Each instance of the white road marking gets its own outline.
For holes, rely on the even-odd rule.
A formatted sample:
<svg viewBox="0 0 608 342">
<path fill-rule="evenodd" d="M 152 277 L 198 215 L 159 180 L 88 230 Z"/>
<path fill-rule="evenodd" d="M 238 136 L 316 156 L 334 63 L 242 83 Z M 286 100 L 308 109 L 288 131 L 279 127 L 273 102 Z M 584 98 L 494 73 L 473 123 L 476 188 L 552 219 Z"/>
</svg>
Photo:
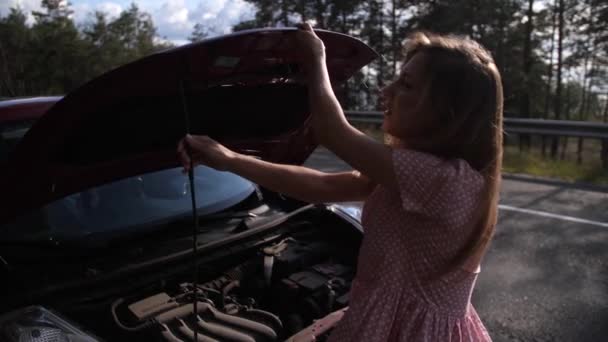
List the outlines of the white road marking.
<svg viewBox="0 0 608 342">
<path fill-rule="evenodd" d="M 512 206 L 506 205 L 498 205 L 500 210 L 511 211 L 546 217 L 558 219 L 566 221 L 592 225 L 601 227 L 608 228 L 608 222 L 602 222 L 589 220 L 568 216 L 556 214 L 540 211 L 528 209 L 520 208 Z"/>
</svg>

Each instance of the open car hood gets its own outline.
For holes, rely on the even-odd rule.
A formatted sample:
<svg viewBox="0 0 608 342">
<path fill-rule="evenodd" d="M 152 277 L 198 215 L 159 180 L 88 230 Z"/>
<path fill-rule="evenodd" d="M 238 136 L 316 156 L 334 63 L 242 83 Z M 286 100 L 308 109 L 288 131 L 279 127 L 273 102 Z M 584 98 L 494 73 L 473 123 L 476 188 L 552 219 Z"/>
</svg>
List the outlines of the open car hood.
<svg viewBox="0 0 608 342">
<path fill-rule="evenodd" d="M 176 145 L 189 128 L 192 134 L 205 134 L 240 152 L 255 155 L 272 162 L 301 164 L 316 147 L 309 124 L 307 88 L 296 80 L 300 77 L 298 56 L 292 36 L 295 28 L 249 30 L 159 52 L 113 70 L 89 82 L 67 95 L 50 108 L 28 132 L 12 154 L 7 166 L 0 171 L 0 223 L 53 200 L 111 181 L 153 171 L 177 166 Z M 378 55 L 363 42 L 347 35 L 325 31 L 316 31 L 325 44 L 330 76 L 334 84 L 342 83 Z"/>
</svg>

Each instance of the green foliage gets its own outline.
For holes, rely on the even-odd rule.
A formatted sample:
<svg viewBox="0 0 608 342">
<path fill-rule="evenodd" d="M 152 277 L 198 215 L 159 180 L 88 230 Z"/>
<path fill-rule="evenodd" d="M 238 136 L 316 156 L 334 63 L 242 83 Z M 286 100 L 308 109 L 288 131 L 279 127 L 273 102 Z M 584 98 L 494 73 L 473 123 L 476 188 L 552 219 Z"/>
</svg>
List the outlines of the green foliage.
<svg viewBox="0 0 608 342">
<path fill-rule="evenodd" d="M 255 19 L 237 24 L 233 29 L 238 30 L 262 27 L 292 26 L 304 20 L 313 20 L 318 27 L 359 37 L 382 55 L 337 91 L 345 108 L 376 110 L 378 89 L 392 79 L 400 66 L 402 41 L 410 31 L 421 30 L 467 35 L 479 41 L 491 51 L 502 74 L 505 97 L 505 113 L 514 116 L 555 118 L 553 112 L 558 108 L 563 117 L 586 120 L 608 120 L 608 24 L 608 0 L 564 0 L 564 24 L 562 76 L 559 102 L 556 97 L 557 49 L 557 17 L 555 5 L 560 1 L 534 0 L 495 0 L 479 1 L 457 0 L 246 0 L 257 8 Z M 112 20 L 103 12 L 91 13 L 89 20 L 79 28 L 73 23 L 71 6 L 63 0 L 42 0 L 42 11 L 33 13 L 34 24 L 26 24 L 26 13 L 14 8 L 0 22 L 0 97 L 65 93 L 95 76 L 170 45 L 159 40 L 152 18 L 133 4 Z M 206 38 L 213 29 L 197 23 L 188 39 L 194 42 Z M 529 4 L 538 5 L 529 13 Z"/>
<path fill-rule="evenodd" d="M 0 96 L 15 96 L 26 93 L 28 86 L 25 79 L 28 63 L 26 59 L 29 56 L 25 53 L 29 47 L 28 43 L 31 39 L 31 33 L 26 24 L 26 18 L 25 13 L 18 9 L 11 9 L 10 14 L 6 17 L 0 19 L 0 70 L 4 76 L 0 80 Z"/>
<path fill-rule="evenodd" d="M 582 182 L 603 185 L 608 185 L 608 170 L 603 169 L 600 161 L 596 160 L 579 164 L 574 160 L 552 160 L 544 158 L 537 152 L 521 152 L 517 148 L 510 146 L 505 149 L 503 160 L 503 171 L 509 173 L 515 173 L 526 174 L 545 177 L 562 179 L 567 181 L 576 182 Z"/>
<path fill-rule="evenodd" d="M 205 27 L 199 23 L 195 24 L 194 29 L 191 35 L 188 39 L 192 42 L 197 42 L 202 40 L 208 36 L 208 33 Z"/>
<path fill-rule="evenodd" d="M 318 27 L 354 35 L 362 39 L 381 54 L 383 58 L 373 62 L 366 70 L 348 83 L 342 95 L 342 104 L 351 109 L 375 109 L 375 91 L 392 78 L 400 63 L 401 43 L 409 31 L 420 30 L 465 35 L 477 40 L 491 51 L 502 74 L 505 97 L 505 111 L 508 115 L 530 117 L 554 118 L 557 62 L 557 40 L 553 38 L 558 23 L 553 1 L 537 0 L 494 0 L 480 1 L 458 0 L 347 0 L 343 1 L 321 0 L 314 1 L 294 0 L 246 0 L 258 8 L 255 19 L 235 26 L 235 30 L 257 27 L 274 26 L 290 26 L 302 20 L 314 20 Z M 565 5 L 564 63 L 560 70 L 568 81 L 581 84 L 577 89 L 572 88 L 566 95 L 566 88 L 562 87 L 559 107 L 563 111 L 568 103 L 573 119 L 590 117 L 591 113 L 601 112 L 597 94 L 608 92 L 607 61 L 606 52 L 608 44 L 608 0 L 563 0 Z M 575 78 L 587 63 L 587 76 Z M 529 13 L 531 3 L 533 10 Z"/>
<path fill-rule="evenodd" d="M 141 11 L 134 3 L 114 20 L 108 20 L 107 15 L 101 12 L 92 13 L 92 19 L 80 29 L 76 26 L 71 17 L 72 11 L 68 3 L 58 0 L 42 0 L 43 11 L 31 13 L 36 21 L 30 27 L 26 23 L 26 14 L 18 9 L 12 9 L 8 16 L 0 19 L 0 69 L 5 76 L 0 84 L 0 97 L 4 97 L 65 94 L 88 80 L 109 70 L 149 54 L 159 49 L 166 48 L 168 44 L 156 43 L 157 32 L 150 15 Z"/>
<path fill-rule="evenodd" d="M 159 45 L 155 44 L 156 29 L 149 14 L 140 11 L 136 5 L 132 4 L 129 8 L 121 13 L 116 19 L 109 21 L 104 13 L 98 12 L 94 13 L 94 20 L 84 25 L 83 34 L 89 59 L 98 61 L 92 64 L 88 74 L 94 76 L 147 55 L 158 49 Z"/>
<path fill-rule="evenodd" d="M 31 69 L 32 84 L 39 87 L 38 93 L 48 95 L 62 93 L 64 89 L 71 89 L 82 82 L 82 70 L 78 70 L 84 66 L 79 62 L 83 56 L 83 43 L 79 38 L 79 33 L 74 23 L 69 17 L 72 12 L 65 3 L 57 0 L 44 0 L 42 4 L 47 12 L 33 12 L 36 21 L 31 30 L 30 57 L 32 65 L 43 66 Z"/>
</svg>

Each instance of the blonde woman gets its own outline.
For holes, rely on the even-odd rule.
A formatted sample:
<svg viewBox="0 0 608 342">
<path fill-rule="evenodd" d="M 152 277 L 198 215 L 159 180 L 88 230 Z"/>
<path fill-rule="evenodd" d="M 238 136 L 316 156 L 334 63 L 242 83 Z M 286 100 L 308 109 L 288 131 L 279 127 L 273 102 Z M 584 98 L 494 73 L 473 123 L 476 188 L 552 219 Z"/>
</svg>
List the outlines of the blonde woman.
<svg viewBox="0 0 608 342">
<path fill-rule="evenodd" d="M 190 161 L 183 145 L 188 144 L 193 150 L 194 162 L 237 173 L 265 187 L 311 202 L 365 200 L 362 221 L 364 233 L 355 279 L 350 294 L 350 307 L 330 337 L 330 341 L 491 341 L 490 337 L 470 302 L 471 294 L 496 223 L 502 151 L 502 89 L 500 75 L 489 53 L 474 41 L 464 38 L 415 32 L 406 40 L 403 66 L 397 78 L 381 92 L 386 111 L 382 130 L 392 137 L 390 144 L 382 144 L 366 136 L 348 123 L 332 90 L 325 61 L 325 47 L 308 24 L 302 24 L 295 38 L 302 54 L 302 63 L 308 77 L 309 99 L 315 134 L 319 142 L 352 166 L 357 171 L 332 174 L 323 173 L 303 167 L 273 164 L 235 153 L 207 137 L 187 136 L 179 143 L 178 152 L 186 169 Z"/>
</svg>

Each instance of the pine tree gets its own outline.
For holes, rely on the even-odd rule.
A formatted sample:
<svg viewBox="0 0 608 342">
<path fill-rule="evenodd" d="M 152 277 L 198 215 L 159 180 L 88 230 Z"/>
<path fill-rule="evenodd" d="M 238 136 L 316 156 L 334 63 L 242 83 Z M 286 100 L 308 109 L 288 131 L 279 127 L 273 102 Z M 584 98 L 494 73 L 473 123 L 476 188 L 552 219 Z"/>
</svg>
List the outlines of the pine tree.
<svg viewBox="0 0 608 342">
<path fill-rule="evenodd" d="M 30 47 L 31 33 L 26 24 L 26 18 L 25 13 L 18 9 L 12 8 L 8 16 L 0 19 L 0 71 L 4 76 L 0 78 L 0 97 L 8 97 L 21 96 L 27 94 L 28 89 L 27 78 L 29 54 L 28 50 Z"/>
<path fill-rule="evenodd" d="M 202 24 L 198 23 L 194 26 L 193 32 L 191 34 L 187 39 L 191 42 L 196 42 L 200 41 L 204 39 L 208 36 L 208 31 Z"/>
</svg>

